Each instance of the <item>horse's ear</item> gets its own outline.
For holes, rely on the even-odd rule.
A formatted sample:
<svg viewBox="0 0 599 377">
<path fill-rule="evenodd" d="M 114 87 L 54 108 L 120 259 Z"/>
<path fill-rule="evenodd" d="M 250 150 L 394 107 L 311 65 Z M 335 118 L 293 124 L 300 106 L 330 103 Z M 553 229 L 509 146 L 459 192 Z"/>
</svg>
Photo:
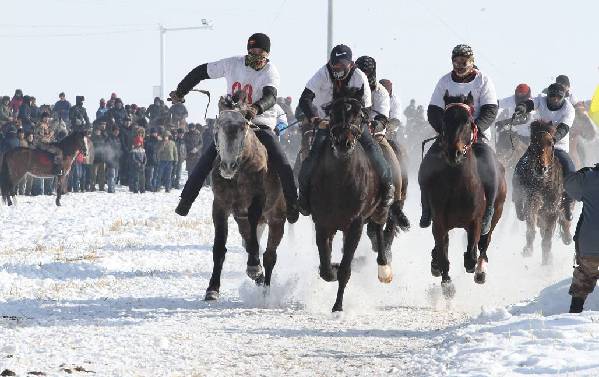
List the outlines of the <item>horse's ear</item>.
<svg viewBox="0 0 599 377">
<path fill-rule="evenodd" d="M 450 96 L 449 94 L 449 90 L 448 92 L 447 88 L 444 94 L 443 98 L 445 105 L 448 105 L 448 100 Z"/>
<path fill-rule="evenodd" d="M 474 104 L 474 98 L 472 94 L 472 92 L 469 92 L 466 98 L 466 104 L 470 106 L 473 106 Z"/>
<path fill-rule="evenodd" d="M 224 96 L 220 96 L 219 100 L 218 105 L 219 112 L 221 112 L 226 109 L 226 101 Z"/>
</svg>

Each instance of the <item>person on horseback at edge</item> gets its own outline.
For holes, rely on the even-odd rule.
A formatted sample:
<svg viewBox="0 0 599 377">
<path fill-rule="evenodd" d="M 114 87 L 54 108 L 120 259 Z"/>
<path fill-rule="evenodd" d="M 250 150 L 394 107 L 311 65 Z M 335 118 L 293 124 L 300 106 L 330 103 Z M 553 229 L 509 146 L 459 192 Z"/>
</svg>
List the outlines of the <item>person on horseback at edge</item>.
<svg viewBox="0 0 599 377">
<path fill-rule="evenodd" d="M 309 121 L 318 128 L 308 157 L 303 161 L 299 175 L 299 205 L 301 213 L 306 216 L 310 215 L 310 204 L 309 192 L 311 175 L 329 134 L 326 124 L 321 120 L 327 116 L 321 106 L 329 103 L 345 88 L 356 88 L 364 90 L 362 100 L 366 116 L 366 120 L 370 118 L 370 109 L 372 105 L 371 92 L 368 78 L 353 62 L 351 49 L 345 45 L 337 45 L 332 49 L 328 63 L 321 67 L 308 82 L 299 100 L 299 106 Z M 393 184 L 391 170 L 384 157 L 380 147 L 373 139 L 368 126 L 365 123 L 362 127 L 362 134 L 358 140 L 373 164 L 375 169 L 381 180 L 381 206 L 387 210 L 393 202 L 395 189 Z M 315 113 L 313 105 L 315 100 L 318 105 Z M 387 113 L 390 105 L 387 101 Z"/>
<path fill-rule="evenodd" d="M 280 79 L 278 70 L 268 58 L 270 51 L 270 40 L 267 35 L 260 33 L 254 33 L 247 41 L 247 55 L 227 58 L 214 62 L 201 64 L 195 68 L 178 84 L 177 89 L 170 93 L 170 97 L 173 102 L 182 102 L 185 95 L 202 80 L 226 77 L 228 87 L 227 92 L 232 95 L 239 90 L 243 90 L 250 105 L 246 118 L 259 127 L 254 133 L 266 148 L 270 162 L 280 178 L 287 208 L 287 219 L 290 223 L 294 223 L 298 220 L 299 214 L 297 202 L 297 191 L 294 180 L 293 171 L 273 131 L 276 124 L 276 114 L 273 108 L 276 101 Z M 212 168 L 217 155 L 216 147 L 212 138 L 210 145 L 204 151 L 190 175 L 181 193 L 180 201 L 175 211 L 179 215 L 186 216 Z M 260 98 L 255 100 L 260 94 Z"/>
<path fill-rule="evenodd" d="M 575 118 L 575 110 L 568 98 L 568 92 L 562 84 L 554 83 L 548 86 L 547 95 L 542 94 L 534 98 L 517 105 L 515 109 L 515 113 L 520 116 L 530 112 L 536 109 L 535 119 L 553 123 L 556 127 L 555 141 L 554 146 L 554 153 L 562 166 L 562 172 L 564 178 L 575 171 L 575 167 L 573 162 L 568 153 L 569 149 L 569 138 L 567 136 Z M 525 171 L 526 161 L 528 157 L 528 150 L 520 159 L 517 164 L 514 174 L 514 181 L 531 173 Z M 562 207 L 565 217 L 568 221 L 572 221 L 572 212 L 573 200 L 565 191 L 562 200 Z M 521 194 L 515 192 L 513 196 L 517 211 L 517 215 L 520 220 L 524 219 Z"/>
<path fill-rule="evenodd" d="M 494 205 L 498 187 L 498 174 L 493 150 L 486 144 L 491 138 L 490 127 L 495 120 L 498 110 L 498 103 L 494 85 L 490 78 L 480 71 L 474 64 L 474 53 L 470 46 L 463 44 L 459 44 L 452 51 L 452 60 L 453 70 L 441 78 L 437 84 L 430 101 L 427 112 L 429 123 L 439 135 L 443 130 L 443 118 L 445 107 L 444 96 L 447 91 L 450 96 L 467 96 L 470 92 L 474 98 L 472 117 L 481 137 L 473 144 L 472 149 L 477 159 L 477 169 L 484 188 L 486 200 L 486 207 L 482 218 L 481 236 L 489 233 L 494 212 Z M 422 216 L 420 220 L 420 227 L 425 228 L 431 225 L 431 212 L 429 200 L 423 189 L 421 192 Z M 422 167 L 425 160 L 433 158 L 440 153 L 440 144 L 438 139 L 431 147 L 423 159 Z M 419 183 L 425 181 L 427 176 L 435 173 L 421 169 L 419 173 Z"/>
</svg>

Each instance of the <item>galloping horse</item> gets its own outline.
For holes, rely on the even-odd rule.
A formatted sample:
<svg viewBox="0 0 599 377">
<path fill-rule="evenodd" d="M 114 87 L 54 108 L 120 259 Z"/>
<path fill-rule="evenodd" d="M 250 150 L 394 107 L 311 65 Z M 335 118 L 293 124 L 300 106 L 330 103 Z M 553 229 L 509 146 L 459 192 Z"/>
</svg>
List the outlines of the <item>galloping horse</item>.
<svg viewBox="0 0 599 377">
<path fill-rule="evenodd" d="M 531 125 L 531 142 L 524 160 L 524 170 L 526 174 L 515 175 L 513 180 L 514 192 L 516 203 L 520 203 L 527 225 L 526 244 L 523 250 L 523 256 L 531 256 L 533 252 L 533 244 L 535 237 L 536 229 L 538 225 L 542 238 L 542 264 L 548 264 L 551 260 L 551 251 L 552 239 L 558 220 L 560 225 L 562 241 L 567 245 L 571 243 L 570 227 L 571 223 L 564 215 L 562 205 L 563 191 L 564 193 L 562 166 L 554 154 L 554 137 L 556 129 L 551 122 L 534 121 Z"/>
<path fill-rule="evenodd" d="M 0 156 L 0 188 L 3 200 L 10 206 L 12 203 L 11 196 L 14 196 L 16 192 L 16 186 L 25 175 L 29 174 L 39 178 L 56 178 L 57 186 L 57 194 L 55 202 L 57 206 L 61 205 L 60 200 L 66 185 L 66 181 L 73 162 L 79 153 L 87 154 L 87 139 L 84 132 L 78 131 L 69 135 L 59 142 L 51 144 L 61 150 L 63 157 L 62 168 L 63 174 L 59 177 L 54 170 L 53 157 L 50 153 L 46 151 L 27 148 L 18 148 L 11 150 Z"/>
<path fill-rule="evenodd" d="M 251 125 L 245 118 L 246 103 L 243 92 L 238 92 L 233 97 L 221 98 L 219 105 L 220 114 L 214 126 L 214 137 L 218 155 L 212 170 L 212 184 L 214 196 L 212 211 L 212 216 L 215 230 L 213 252 L 214 268 L 204 300 L 216 300 L 219 296 L 221 273 L 225 257 L 228 228 L 227 219 L 231 213 L 238 225 L 248 256 L 246 274 L 258 284 L 270 285 L 272 273 L 277 257 L 276 252 L 283 236 L 286 217 L 286 208 L 280 181 L 275 171 L 269 164 L 266 149 L 260 142 Z M 264 272 L 260 263 L 258 227 L 263 224 L 268 224 L 268 240 L 266 250 L 263 256 L 266 271 Z"/>
<path fill-rule="evenodd" d="M 498 160 L 508 172 L 512 172 L 519 160 L 526 151 L 528 144 L 514 129 L 514 119 L 507 119 L 505 120 L 496 122 L 497 130 L 497 134 L 496 151 Z"/>
<path fill-rule="evenodd" d="M 448 256 L 449 230 L 461 227 L 467 231 L 468 245 L 464 257 L 464 267 L 468 273 L 474 273 L 474 281 L 482 285 L 486 279 L 487 251 L 493 231 L 502 214 L 506 193 L 505 171 L 502 165 L 496 160 L 498 174 L 498 191 L 494 205 L 495 210 L 490 231 L 487 235 L 481 236 L 482 219 L 486 201 L 483 186 L 477 170 L 477 159 L 472 148 L 477 139 L 477 127 L 472 118 L 473 95 L 452 97 L 446 92 L 444 99 L 446 104 L 443 120 L 443 131 L 439 138 L 441 152 L 433 158 L 424 160 L 420 168 L 421 172 L 434 172 L 421 179 L 421 188 L 427 195 L 430 201 L 432 214 L 432 230 L 436 245 L 432 251 L 431 272 L 434 277 L 442 276 L 442 287 L 445 295 L 452 296 L 455 291 L 449 275 L 449 260 Z M 477 258 L 477 246 L 481 254 Z"/>
<path fill-rule="evenodd" d="M 316 241 L 320 258 L 320 276 L 327 282 L 338 281 L 339 286 L 333 311 L 342 311 L 344 291 L 351 274 L 351 264 L 365 223 L 370 224 L 368 234 L 371 238 L 377 253 L 378 277 L 381 282 L 388 283 L 392 280 L 390 245 L 395 232 L 385 236 L 383 227 L 386 223 L 390 229 L 395 229 L 396 225 L 386 211 L 379 210 L 380 198 L 380 181 L 369 158 L 358 142 L 361 135 L 364 121 L 363 107 L 361 101 L 363 91 L 348 89 L 326 107 L 330 112 L 329 134 L 330 138 L 314 168 L 310 187 L 311 211 L 316 230 Z M 343 231 L 343 256 L 340 264 L 331 264 L 331 250 L 333 238 L 337 231 Z M 395 176 L 396 190 L 401 192 L 401 174 L 398 182 Z"/>
</svg>

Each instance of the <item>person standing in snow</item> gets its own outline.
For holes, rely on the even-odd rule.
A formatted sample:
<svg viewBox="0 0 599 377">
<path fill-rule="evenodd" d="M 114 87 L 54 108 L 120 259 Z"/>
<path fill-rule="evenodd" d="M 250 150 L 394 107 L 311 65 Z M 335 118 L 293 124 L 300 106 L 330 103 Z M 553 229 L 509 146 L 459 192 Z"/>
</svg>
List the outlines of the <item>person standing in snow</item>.
<svg viewBox="0 0 599 377">
<path fill-rule="evenodd" d="M 586 167 L 565 177 L 564 187 L 570 197 L 583 203 L 583 208 L 576 228 L 576 232 L 574 236 L 577 265 L 573 273 L 573 277 L 569 293 L 572 297 L 569 313 L 578 313 L 582 312 L 586 297 L 593 291 L 599 277 L 599 232 L 597 232 L 597 224 L 599 224 L 599 163 L 594 168 Z"/>
<path fill-rule="evenodd" d="M 483 215 L 481 235 L 485 235 L 489 233 L 494 212 L 495 197 L 498 190 L 498 173 L 496 167 L 494 152 L 486 142 L 491 139 L 490 127 L 495 120 L 498 110 L 498 103 L 493 82 L 474 65 L 474 53 L 471 47 L 461 43 L 452 50 L 451 58 L 453 67 L 452 71 L 442 77 L 437 84 L 431 98 L 427 113 L 429 123 L 438 134 L 443 133 L 443 117 L 446 105 L 443 97 L 447 93 L 451 96 L 467 96 L 471 93 L 474 99 L 472 116 L 481 136 L 473 145 L 472 149 L 477 159 L 478 173 L 483 184 L 487 204 Z M 429 199 L 421 189 L 422 215 L 420 221 L 420 227 L 425 228 L 431 225 L 431 213 Z M 424 162 L 439 154 L 442 149 L 437 139 L 431 147 L 424 158 L 421 166 L 429 166 Z M 420 185 L 436 172 L 419 169 L 419 179 Z"/>
<path fill-rule="evenodd" d="M 225 77 L 227 81 L 227 93 L 231 95 L 240 90 L 244 91 L 250 106 L 246 117 L 259 127 L 254 133 L 266 148 L 270 161 L 280 179 L 286 203 L 288 221 L 293 224 L 298 220 L 297 193 L 292 168 L 275 136 L 273 129 L 276 125 L 276 115 L 272 108 L 276 102 L 277 92 L 280 82 L 278 70 L 268 58 L 270 53 L 270 40 L 267 35 L 260 33 L 255 33 L 247 40 L 247 54 L 224 59 L 214 62 L 201 64 L 190 72 L 179 84 L 176 90 L 170 93 L 170 98 L 174 103 L 182 102 L 185 95 L 196 85 L 203 80 Z M 206 178 L 212 169 L 217 153 L 214 141 L 211 140 L 191 174 L 182 191 L 180 201 L 175 212 L 182 216 L 187 215 L 192 204 L 195 200 Z"/>
</svg>

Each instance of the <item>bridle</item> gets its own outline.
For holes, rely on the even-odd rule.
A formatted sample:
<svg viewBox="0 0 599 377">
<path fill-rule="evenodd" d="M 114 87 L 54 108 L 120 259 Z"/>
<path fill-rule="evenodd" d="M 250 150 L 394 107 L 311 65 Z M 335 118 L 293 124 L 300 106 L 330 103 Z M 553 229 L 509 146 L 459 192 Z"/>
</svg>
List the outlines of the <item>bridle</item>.
<svg viewBox="0 0 599 377">
<path fill-rule="evenodd" d="M 551 159 L 548 165 L 548 171 L 550 171 L 554 161 L 555 157 L 555 145 L 556 144 L 552 143 L 552 150 Z M 532 135 L 541 134 L 546 134 L 553 138 L 553 135 L 549 132 L 545 130 L 540 130 L 533 133 L 531 133 L 531 146 L 532 144 Z M 537 144 L 538 146 L 538 143 L 534 143 Z"/>
<path fill-rule="evenodd" d="M 244 150 L 247 133 L 250 128 L 257 128 L 251 121 L 246 120 L 245 123 L 248 127 L 245 128 L 243 132 L 241 141 L 239 149 L 237 154 L 235 157 L 235 161 L 239 162 L 242 156 Z M 220 128 L 218 125 L 217 127 L 215 122 L 214 137 L 213 135 L 215 147 L 218 155 L 220 156 L 221 154 L 218 141 L 218 132 Z M 240 110 L 234 109 L 236 110 L 222 110 L 219 114 L 219 118 L 221 118 L 223 114 L 228 112 L 231 113 L 238 113 L 242 115 Z"/>
<path fill-rule="evenodd" d="M 329 133 L 332 140 L 339 143 L 339 137 L 334 135 L 334 131 L 340 128 L 344 129 L 348 128 L 352 134 L 356 135 L 360 135 L 362 133 L 362 129 L 361 125 L 365 116 L 361 110 L 358 118 L 357 116 L 358 123 L 351 123 L 347 122 L 346 115 L 346 111 L 341 111 L 341 122 L 331 123 L 331 126 L 329 128 Z M 340 103 L 352 105 L 357 105 L 361 109 L 362 105 L 361 101 L 354 98 L 342 98 L 337 99 L 330 103 L 327 107 L 332 110 L 334 107 Z M 352 142 L 351 148 L 353 148 L 356 142 L 357 138 Z M 333 148 L 335 143 L 332 143 Z"/>
<path fill-rule="evenodd" d="M 478 128 L 474 121 L 472 116 L 473 112 L 473 108 L 470 105 L 462 103 L 451 103 L 446 105 L 445 111 L 453 107 L 460 107 L 464 109 L 468 112 L 468 122 L 471 128 L 471 138 L 469 142 L 465 145 L 463 150 L 462 155 L 466 155 L 468 151 L 472 148 L 472 145 L 476 143 L 478 139 Z M 444 129 L 443 127 L 443 132 L 445 132 Z"/>
</svg>

